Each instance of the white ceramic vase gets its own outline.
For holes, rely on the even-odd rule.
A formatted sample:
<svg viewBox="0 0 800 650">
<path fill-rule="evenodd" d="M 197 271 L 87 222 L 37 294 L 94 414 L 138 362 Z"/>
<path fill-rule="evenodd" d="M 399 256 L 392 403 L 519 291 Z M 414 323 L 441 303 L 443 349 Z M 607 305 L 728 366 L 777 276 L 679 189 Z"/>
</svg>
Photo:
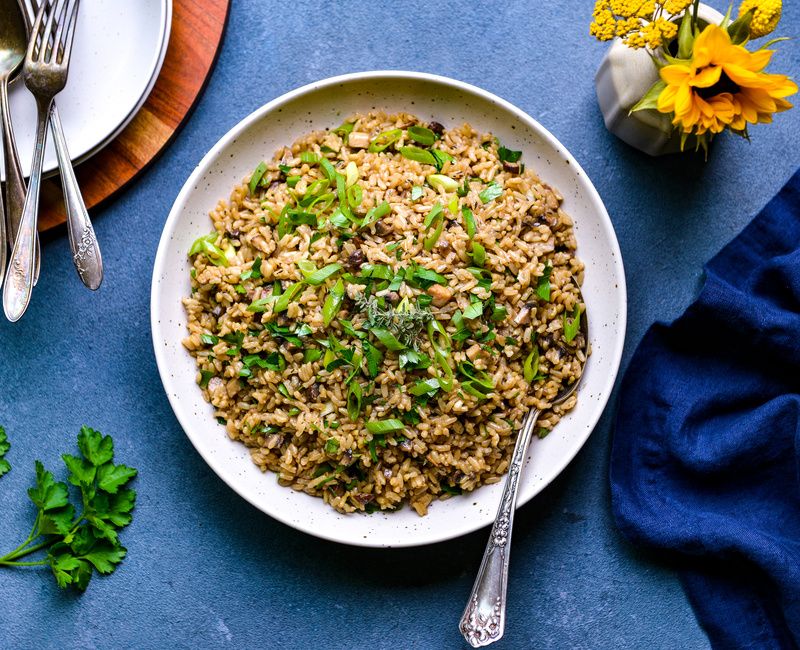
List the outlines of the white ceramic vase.
<svg viewBox="0 0 800 650">
<path fill-rule="evenodd" d="M 631 109 L 659 78 L 658 71 L 650 56 L 644 49 L 634 50 L 624 45 L 621 39 L 615 39 L 604 57 L 596 74 L 595 83 L 598 101 L 607 129 L 628 144 L 652 156 L 657 156 L 680 151 L 680 136 L 673 128 L 668 116 L 652 109 L 629 113 Z M 721 23 L 724 17 L 716 10 L 704 4 L 699 5 L 698 18 L 709 23 Z"/>
</svg>

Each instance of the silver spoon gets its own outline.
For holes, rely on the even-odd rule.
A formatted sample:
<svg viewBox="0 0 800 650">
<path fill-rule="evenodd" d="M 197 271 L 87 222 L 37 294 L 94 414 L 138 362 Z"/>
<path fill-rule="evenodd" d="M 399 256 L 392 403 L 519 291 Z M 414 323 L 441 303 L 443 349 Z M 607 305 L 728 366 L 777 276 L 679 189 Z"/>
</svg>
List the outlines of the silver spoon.
<svg viewBox="0 0 800 650">
<path fill-rule="evenodd" d="M 476 580 L 459 624 L 460 631 L 470 645 L 477 648 L 491 644 L 503 636 L 505 624 L 506 598 L 510 553 L 510 545 L 520 477 L 533 431 L 542 409 L 534 408 L 526 414 L 516 442 L 497 513 Z M 563 403 L 574 393 L 583 375 L 584 360 L 580 377 L 570 385 L 564 387 L 550 403 L 550 407 Z M 588 350 L 588 320 L 585 313 L 580 313 L 580 332 L 584 340 L 577 342 L 578 349 Z M 580 302 L 584 302 L 579 288 Z M 573 278 L 576 288 L 578 283 Z"/>
<path fill-rule="evenodd" d="M 0 73 L 0 120 L 2 121 L 4 157 L 7 170 L 12 166 L 13 151 L 9 144 L 12 140 L 8 107 L 8 96 L 7 92 L 9 80 L 12 74 L 19 69 L 24 58 L 27 47 L 26 29 L 23 17 L 15 0 L 3 0 L 0 4 Z M 8 212 L 4 210 L 2 197 L 0 195 L 0 284 L 2 284 L 6 266 L 8 246 L 13 244 L 14 233 L 11 224 L 15 212 L 12 208 L 18 187 L 13 172 L 6 171 L 6 185 Z M 24 185 L 21 200 L 24 201 Z M 18 218 L 21 213 L 21 202 L 20 211 L 16 213 Z M 8 215 L 8 224 L 5 216 Z"/>
<path fill-rule="evenodd" d="M 2 125 L 5 177 L 5 234 L 9 248 L 13 247 L 19 227 L 26 193 L 26 185 L 21 167 L 13 131 L 9 108 L 8 91 L 9 84 L 19 76 L 27 48 L 29 25 L 27 18 L 16 0 L 0 0 L 0 22 L 4 27 L 0 34 L 0 121 Z M 36 248 L 36 265 L 34 277 L 34 285 L 38 281 L 40 257 L 39 243 L 37 237 Z"/>
</svg>

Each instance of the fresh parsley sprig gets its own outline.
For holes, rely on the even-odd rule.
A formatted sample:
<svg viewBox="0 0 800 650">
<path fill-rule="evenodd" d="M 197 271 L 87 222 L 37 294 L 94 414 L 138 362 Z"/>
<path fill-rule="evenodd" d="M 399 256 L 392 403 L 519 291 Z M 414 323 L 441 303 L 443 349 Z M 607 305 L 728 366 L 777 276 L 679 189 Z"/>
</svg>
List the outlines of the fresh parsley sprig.
<svg viewBox="0 0 800 650">
<path fill-rule="evenodd" d="M 0 425 L 0 477 L 10 471 L 11 465 L 5 457 L 11 446 L 9 442 L 4 428 Z"/>
<path fill-rule="evenodd" d="M 104 574 L 111 574 L 126 555 L 126 549 L 120 544 L 119 531 L 131 522 L 136 495 L 135 491 L 126 487 L 137 474 L 137 470 L 127 466 L 114 464 L 113 439 L 85 426 L 79 432 L 77 440 L 80 456 L 65 454 L 62 457 L 69 472 L 67 480 L 80 491 L 80 510 L 71 502 L 67 484 L 56 480 L 40 461 L 36 461 L 36 485 L 28 490 L 28 496 L 38 509 L 31 532 L 25 541 L 15 549 L 0 557 L 0 567 L 35 566 L 50 566 L 59 587 L 64 588 L 71 586 L 81 591 L 85 590 L 95 571 Z M 39 551 L 46 551 L 44 559 L 26 561 L 21 559 Z M 3 431 L 0 440 L 5 441 L 5 435 Z"/>
</svg>

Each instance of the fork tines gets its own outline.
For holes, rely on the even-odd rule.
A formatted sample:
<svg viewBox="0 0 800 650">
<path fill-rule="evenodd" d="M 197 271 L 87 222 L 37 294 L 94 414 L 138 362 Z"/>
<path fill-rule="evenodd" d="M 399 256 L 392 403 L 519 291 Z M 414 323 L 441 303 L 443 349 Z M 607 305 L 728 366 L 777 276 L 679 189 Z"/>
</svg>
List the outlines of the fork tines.
<svg viewBox="0 0 800 650">
<path fill-rule="evenodd" d="M 74 34 L 78 10 L 79 0 L 47 0 L 40 5 L 31 32 L 31 37 L 29 43 L 27 57 L 30 62 L 53 63 L 61 65 L 69 61 Z M 46 46 L 42 56 L 42 45 Z M 57 56 L 52 57 L 54 48 Z"/>
</svg>

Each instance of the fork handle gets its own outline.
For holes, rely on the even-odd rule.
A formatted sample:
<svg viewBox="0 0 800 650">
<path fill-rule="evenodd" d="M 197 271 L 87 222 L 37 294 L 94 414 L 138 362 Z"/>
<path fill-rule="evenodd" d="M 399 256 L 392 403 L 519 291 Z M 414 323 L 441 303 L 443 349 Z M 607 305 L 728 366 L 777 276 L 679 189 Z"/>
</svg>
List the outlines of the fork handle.
<svg viewBox="0 0 800 650">
<path fill-rule="evenodd" d="M 6 233 L 9 248 L 13 247 L 21 220 L 26 193 L 26 186 L 14 137 L 8 99 L 8 83 L 7 79 L 0 82 L 0 120 L 2 124 L 4 160 L 6 173 L 5 190 L 6 216 Z M 36 264 L 34 278 L 34 285 L 36 284 L 39 274 L 40 258 L 39 241 L 37 235 L 35 252 Z"/>
<path fill-rule="evenodd" d="M 54 102 L 50 111 L 50 126 L 55 145 L 62 184 L 67 218 L 68 232 L 74 266 L 83 284 L 92 290 L 96 290 L 101 284 L 103 277 L 103 267 L 101 254 L 95 235 L 72 165 L 57 106 Z"/>
<path fill-rule="evenodd" d="M 19 230 L 16 237 L 10 260 L 7 280 L 3 288 L 3 306 L 7 319 L 15 323 L 22 317 L 30 301 L 35 271 L 35 248 L 38 214 L 38 208 L 47 125 L 52 99 L 37 99 L 37 123 L 36 138 L 29 185 L 24 204 Z"/>
<path fill-rule="evenodd" d="M 526 416 L 516 442 L 498 510 L 484 554 L 478 574 L 459 625 L 460 631 L 469 644 L 475 648 L 488 645 L 498 640 L 503 636 L 505 623 L 506 599 L 510 553 L 510 545 L 520 477 L 533 431 L 540 413 L 539 409 L 532 409 Z"/>
</svg>

